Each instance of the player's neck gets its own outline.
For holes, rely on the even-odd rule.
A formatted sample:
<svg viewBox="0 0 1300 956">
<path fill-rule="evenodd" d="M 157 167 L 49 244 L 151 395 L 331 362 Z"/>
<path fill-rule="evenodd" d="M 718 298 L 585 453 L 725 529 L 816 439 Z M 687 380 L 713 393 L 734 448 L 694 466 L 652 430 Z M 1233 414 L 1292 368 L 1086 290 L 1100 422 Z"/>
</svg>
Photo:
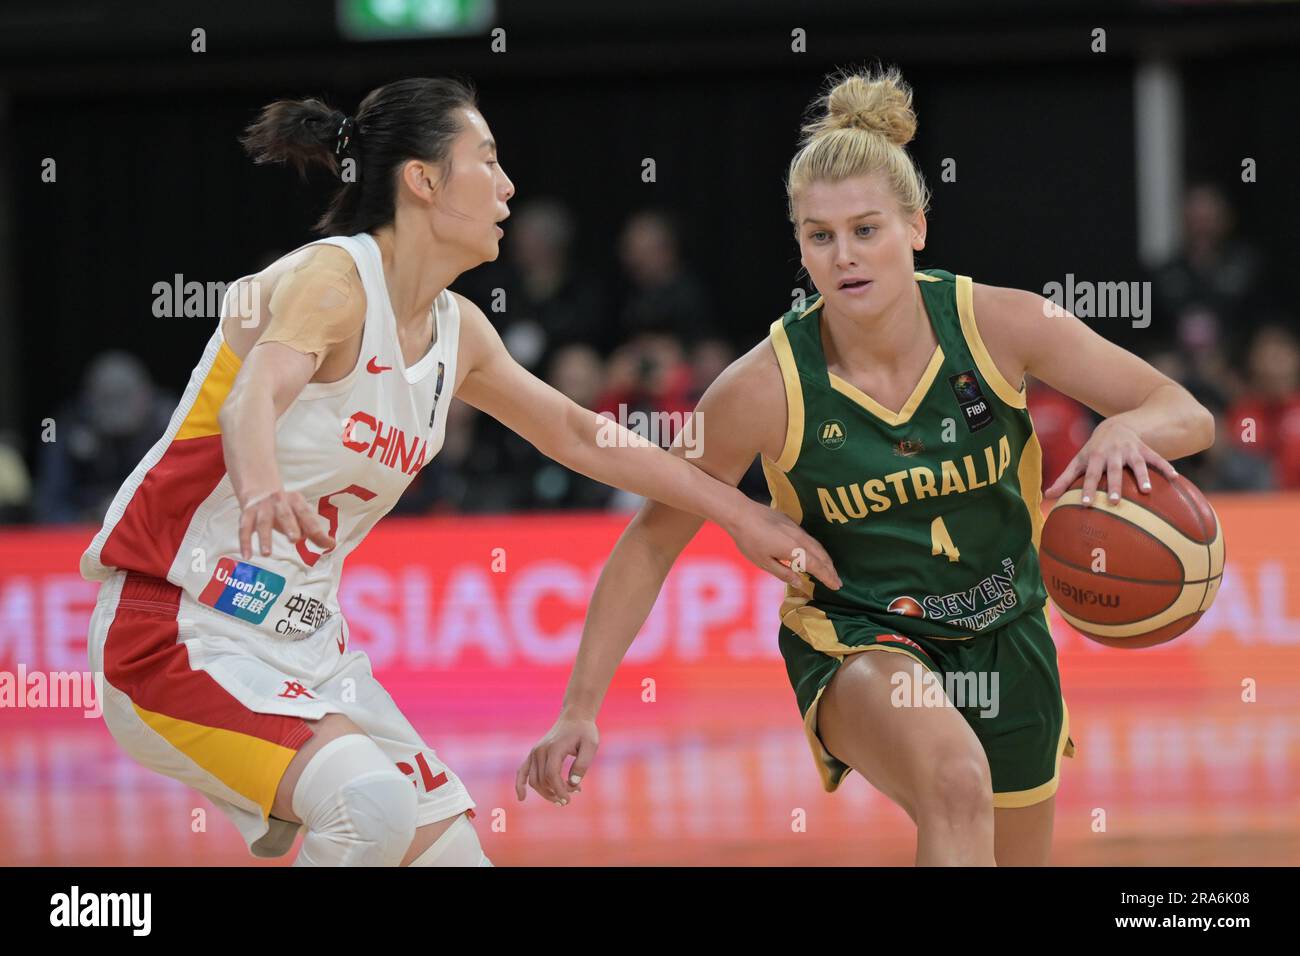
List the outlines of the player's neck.
<svg viewBox="0 0 1300 956">
<path fill-rule="evenodd" d="M 437 296 L 471 265 L 459 262 L 430 235 L 418 228 L 401 229 L 400 225 L 387 225 L 372 233 L 380 249 L 384 276 L 394 314 L 399 325 L 423 326 Z"/>
<path fill-rule="evenodd" d="M 881 313 L 868 316 L 852 316 L 836 313 L 828 302 L 824 312 L 823 339 L 829 345 L 827 358 L 842 368 L 863 370 L 901 364 L 918 351 L 932 351 L 934 346 L 933 336 L 918 287 L 913 283 L 897 300 Z"/>
</svg>

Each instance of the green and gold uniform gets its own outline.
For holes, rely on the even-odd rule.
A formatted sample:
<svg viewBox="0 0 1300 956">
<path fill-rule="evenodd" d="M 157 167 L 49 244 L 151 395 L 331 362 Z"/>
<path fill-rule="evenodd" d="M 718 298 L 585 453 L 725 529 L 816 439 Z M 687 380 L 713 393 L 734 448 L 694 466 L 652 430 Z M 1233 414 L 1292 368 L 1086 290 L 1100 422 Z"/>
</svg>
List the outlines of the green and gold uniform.
<svg viewBox="0 0 1300 956">
<path fill-rule="evenodd" d="M 827 752 L 817 733 L 817 708 L 821 694 L 846 656 L 870 650 L 908 654 L 960 693 L 953 701 L 979 738 L 989 759 L 996 807 L 1024 807 L 1055 794 L 1062 754 L 1073 755 L 1037 555 L 1041 519 L 1041 454 L 1023 393 L 1000 376 L 975 325 L 971 278 L 927 269 L 915 275 L 938 347 L 904 407 L 893 413 L 828 369 L 821 338 L 822 298 L 773 322 L 770 337 L 783 377 L 788 409 L 787 435 L 778 461 L 762 460 L 774 504 L 822 543 L 836 565 L 844 586 L 837 592 L 812 579 L 812 598 L 789 587 L 780 611 L 779 643 L 824 787 L 834 791 L 850 768 Z M 922 703 L 897 688 L 903 702 Z"/>
</svg>

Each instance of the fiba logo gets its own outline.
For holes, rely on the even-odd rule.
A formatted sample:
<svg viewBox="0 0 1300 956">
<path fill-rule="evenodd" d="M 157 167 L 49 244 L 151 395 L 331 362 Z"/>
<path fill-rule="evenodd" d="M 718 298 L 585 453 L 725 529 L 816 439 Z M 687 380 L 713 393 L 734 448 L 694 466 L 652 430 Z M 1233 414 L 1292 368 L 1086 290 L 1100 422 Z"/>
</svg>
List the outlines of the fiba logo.
<svg viewBox="0 0 1300 956">
<path fill-rule="evenodd" d="M 910 596 L 903 596 L 893 599 L 886 609 L 890 612 L 906 616 L 924 618 L 925 613 L 920 603 Z"/>
<path fill-rule="evenodd" d="M 820 425 L 818 431 L 818 439 L 820 444 L 829 450 L 835 450 L 841 447 L 846 440 L 844 424 L 838 420 L 827 420 Z"/>
<path fill-rule="evenodd" d="M 953 377 L 952 385 L 960 401 L 966 402 L 978 400 L 980 396 L 979 387 L 973 375 L 969 373 L 962 373 Z"/>
</svg>

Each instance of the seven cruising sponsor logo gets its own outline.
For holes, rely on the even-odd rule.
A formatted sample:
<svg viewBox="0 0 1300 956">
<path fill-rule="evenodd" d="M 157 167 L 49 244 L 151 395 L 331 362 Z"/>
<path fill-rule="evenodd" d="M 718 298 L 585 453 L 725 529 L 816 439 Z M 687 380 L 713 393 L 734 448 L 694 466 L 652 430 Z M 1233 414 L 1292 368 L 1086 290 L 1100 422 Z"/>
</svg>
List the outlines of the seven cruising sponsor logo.
<svg viewBox="0 0 1300 956">
<path fill-rule="evenodd" d="M 967 590 L 938 595 L 927 595 L 918 599 L 908 596 L 896 597 L 888 606 L 888 611 L 902 615 L 942 621 L 955 627 L 978 631 L 985 630 L 1018 604 L 1014 585 L 1015 565 L 1011 558 L 1002 560 L 1002 570 L 989 575 Z"/>
</svg>

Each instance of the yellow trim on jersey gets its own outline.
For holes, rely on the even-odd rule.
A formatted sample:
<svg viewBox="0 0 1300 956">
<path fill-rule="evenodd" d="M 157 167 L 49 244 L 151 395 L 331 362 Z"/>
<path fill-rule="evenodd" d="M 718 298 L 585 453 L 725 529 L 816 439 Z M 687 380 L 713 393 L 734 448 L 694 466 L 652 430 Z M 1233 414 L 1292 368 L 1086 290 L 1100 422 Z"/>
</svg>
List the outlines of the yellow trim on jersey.
<svg viewBox="0 0 1300 956">
<path fill-rule="evenodd" d="M 956 302 L 962 330 L 969 349 L 982 376 L 1001 400 L 1009 406 L 1022 409 L 1027 408 L 1026 392 L 1024 384 L 1018 391 L 1009 383 L 998 369 L 986 347 L 978 330 L 975 318 L 973 302 L 973 283 L 970 277 L 958 275 L 956 279 Z"/>
<path fill-rule="evenodd" d="M 798 524 L 802 521 L 802 508 L 796 490 L 785 472 L 780 471 L 776 465 L 765 457 L 760 457 L 761 465 L 772 499 L 772 507 L 780 511 Z"/>
<path fill-rule="evenodd" d="M 819 703 L 823 693 L 829 685 L 829 681 L 818 690 L 804 717 L 804 730 L 825 791 L 833 793 L 852 768 L 830 754 L 821 741 L 816 729 Z M 875 644 L 853 649 L 857 651 L 881 651 L 891 653 L 904 654 L 930 672 L 935 673 L 928 665 L 909 650 L 897 647 Z"/>
<path fill-rule="evenodd" d="M 264 815 L 269 815 L 279 783 L 288 765 L 298 751 L 251 735 L 208 726 L 150 711 L 133 704 L 133 708 L 141 720 L 171 745 L 226 786 L 261 806 Z"/>
<path fill-rule="evenodd" d="M 798 320 L 803 318 L 820 308 L 824 303 L 824 296 L 819 294 L 818 298 L 799 315 Z"/>
<path fill-rule="evenodd" d="M 770 334 L 771 343 L 779 364 L 785 390 L 787 406 L 787 426 L 785 440 L 781 454 L 775 464 L 784 472 L 792 470 L 799 456 L 804 430 L 804 399 L 797 366 L 790 343 L 780 318 L 772 323 Z"/>
<path fill-rule="evenodd" d="M 230 390 L 241 365 L 241 361 L 229 347 L 227 343 L 223 341 L 206 376 L 202 386 L 182 424 L 174 436 L 174 441 L 220 434 L 218 414 Z"/>
<path fill-rule="evenodd" d="M 1036 787 L 1019 791 L 993 792 L 993 808 L 1018 808 L 1027 807 L 1046 800 L 1055 794 L 1059 785 L 1061 759 L 1068 749 L 1070 757 L 1074 755 L 1073 745 L 1069 737 L 1069 716 L 1068 709 L 1062 695 L 1062 726 L 1058 739 L 1053 776 L 1050 780 Z"/>
<path fill-rule="evenodd" d="M 941 278 L 924 274 L 920 272 L 914 272 L 914 277 L 917 281 L 938 282 L 943 281 Z"/>
<path fill-rule="evenodd" d="M 1017 808 L 1030 806 L 1052 797 L 1058 789 L 1062 756 L 1075 757 L 1076 749 L 1069 734 L 1070 722 L 1068 708 L 1062 695 L 1062 727 L 1059 735 L 1053 777 L 1043 784 L 1026 790 L 998 792 L 993 793 L 994 808 Z M 818 690 L 804 717 L 803 724 L 806 738 L 825 791 L 834 792 L 852 768 L 830 754 L 820 739 L 817 729 L 818 710 L 821 698 L 829 682 Z M 854 649 L 862 651 L 872 650 L 903 654 L 930 670 L 929 666 L 908 649 L 876 644 Z"/>
<path fill-rule="evenodd" d="M 1066 740 L 1063 751 L 1064 756 L 1073 758 L 1076 754 L 1076 748 L 1071 736 L 1069 735 L 1068 730 L 1069 719 L 1068 714 L 1068 710 L 1062 696 L 1062 703 L 1064 719 L 1067 731 Z M 1041 609 L 1043 615 L 1045 627 L 1049 636 L 1052 634 L 1048 604 L 1045 602 Z"/>
<path fill-rule="evenodd" d="M 1031 524 L 1032 542 L 1036 552 L 1040 545 L 1041 532 L 1045 520 L 1042 514 L 1042 458 L 1041 447 L 1036 431 L 1032 430 L 1032 419 L 1030 436 L 1021 452 L 1017 475 L 1021 496 L 1027 510 Z"/>
<path fill-rule="evenodd" d="M 896 412 L 890 410 L 846 380 L 828 371 L 828 376 L 832 388 L 862 407 L 868 412 L 890 426 L 899 426 L 909 421 L 929 391 L 944 361 L 944 355 L 941 346 L 937 345 L 927 366 L 904 405 Z"/>
</svg>

